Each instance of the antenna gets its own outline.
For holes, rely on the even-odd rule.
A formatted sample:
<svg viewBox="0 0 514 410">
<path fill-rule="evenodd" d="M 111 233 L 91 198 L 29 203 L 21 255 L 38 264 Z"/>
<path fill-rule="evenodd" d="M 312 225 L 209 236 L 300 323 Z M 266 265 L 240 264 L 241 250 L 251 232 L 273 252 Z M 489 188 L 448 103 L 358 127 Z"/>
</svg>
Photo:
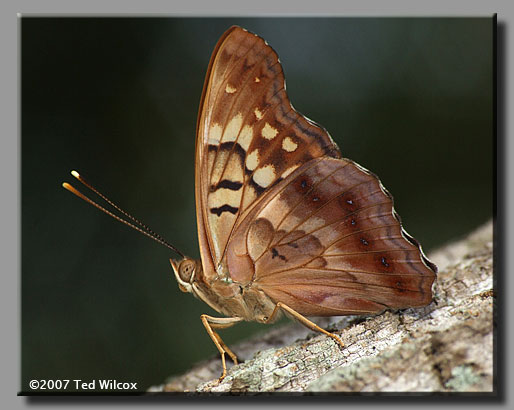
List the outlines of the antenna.
<svg viewBox="0 0 514 410">
<path fill-rule="evenodd" d="M 89 198 L 67 182 L 62 183 L 63 187 L 77 196 L 118 221 L 124 224 L 172 250 L 185 259 L 185 255 L 175 247 L 147 226 L 137 219 L 122 209 L 100 192 L 84 179 L 76 170 L 71 171 L 71 175 L 96 194 L 112 207 L 134 223 L 128 221 L 108 210 Z"/>
</svg>

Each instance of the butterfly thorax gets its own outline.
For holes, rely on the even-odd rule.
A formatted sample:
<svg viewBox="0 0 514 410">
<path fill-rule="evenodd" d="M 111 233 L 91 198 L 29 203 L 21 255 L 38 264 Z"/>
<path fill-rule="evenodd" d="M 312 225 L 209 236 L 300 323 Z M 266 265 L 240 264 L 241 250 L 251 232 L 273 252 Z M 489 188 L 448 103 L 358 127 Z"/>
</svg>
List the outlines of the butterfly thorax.
<svg viewBox="0 0 514 410">
<path fill-rule="evenodd" d="M 234 281 L 229 274 L 228 270 L 222 269 L 215 275 L 206 275 L 203 270 L 201 261 L 192 259 L 186 257 L 179 262 L 170 260 L 180 289 L 184 292 L 192 293 L 194 296 L 203 301 L 218 312 L 230 317 L 240 317 L 245 320 L 249 321 L 266 322 L 273 311 L 276 304 L 262 291 L 253 287 L 251 282 L 245 284 Z"/>
</svg>

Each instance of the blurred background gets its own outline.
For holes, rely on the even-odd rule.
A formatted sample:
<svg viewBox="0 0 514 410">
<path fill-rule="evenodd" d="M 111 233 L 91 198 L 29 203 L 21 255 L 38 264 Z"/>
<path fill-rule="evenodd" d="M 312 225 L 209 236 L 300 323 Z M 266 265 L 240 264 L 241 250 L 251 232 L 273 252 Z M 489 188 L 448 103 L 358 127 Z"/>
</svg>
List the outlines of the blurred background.
<svg viewBox="0 0 514 410">
<path fill-rule="evenodd" d="M 209 58 L 220 35 L 234 23 L 262 36 L 279 54 L 286 76 L 288 93 L 296 110 L 326 127 L 344 154 L 378 175 L 395 198 L 395 204 L 407 231 L 421 242 L 426 252 L 462 236 L 493 216 L 493 20 L 489 18 L 258 18 L 21 18 L 22 278 L 22 391 L 29 392 L 29 379 L 114 379 L 134 382 L 143 390 L 191 367 L 195 362 L 218 354 L 198 317 L 203 313 L 218 315 L 204 303 L 179 290 L 167 258 L 175 256 L 165 248 L 109 218 L 64 190 L 60 183 L 72 180 L 69 171 L 76 168 L 112 199 L 189 255 L 198 258 L 194 194 L 194 152 L 197 111 Z M 220 333 L 228 345 L 267 328 L 263 325 L 244 323 Z"/>
</svg>

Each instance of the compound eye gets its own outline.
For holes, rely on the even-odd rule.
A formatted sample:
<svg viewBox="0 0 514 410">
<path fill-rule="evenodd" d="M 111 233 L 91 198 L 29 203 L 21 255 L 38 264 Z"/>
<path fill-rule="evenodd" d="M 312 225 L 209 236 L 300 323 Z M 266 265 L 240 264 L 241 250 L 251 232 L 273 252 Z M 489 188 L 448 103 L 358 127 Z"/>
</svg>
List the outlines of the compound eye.
<svg viewBox="0 0 514 410">
<path fill-rule="evenodd" d="M 191 260 L 184 260 L 181 264 L 179 269 L 179 273 L 180 279 L 184 282 L 189 283 L 194 272 L 195 268 L 195 262 Z"/>
</svg>

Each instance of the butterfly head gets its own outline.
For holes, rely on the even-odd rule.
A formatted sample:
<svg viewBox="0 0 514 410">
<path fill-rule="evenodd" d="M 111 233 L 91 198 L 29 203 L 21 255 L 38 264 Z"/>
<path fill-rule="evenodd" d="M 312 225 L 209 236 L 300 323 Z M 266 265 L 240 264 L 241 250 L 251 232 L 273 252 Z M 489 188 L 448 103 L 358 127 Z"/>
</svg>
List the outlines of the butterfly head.
<svg viewBox="0 0 514 410">
<path fill-rule="evenodd" d="M 198 264 L 196 260 L 186 257 L 181 260 L 176 260 L 170 259 L 171 264 L 177 281 L 179 285 L 180 290 L 184 292 L 192 292 L 192 283 L 194 282 L 197 271 Z"/>
</svg>

